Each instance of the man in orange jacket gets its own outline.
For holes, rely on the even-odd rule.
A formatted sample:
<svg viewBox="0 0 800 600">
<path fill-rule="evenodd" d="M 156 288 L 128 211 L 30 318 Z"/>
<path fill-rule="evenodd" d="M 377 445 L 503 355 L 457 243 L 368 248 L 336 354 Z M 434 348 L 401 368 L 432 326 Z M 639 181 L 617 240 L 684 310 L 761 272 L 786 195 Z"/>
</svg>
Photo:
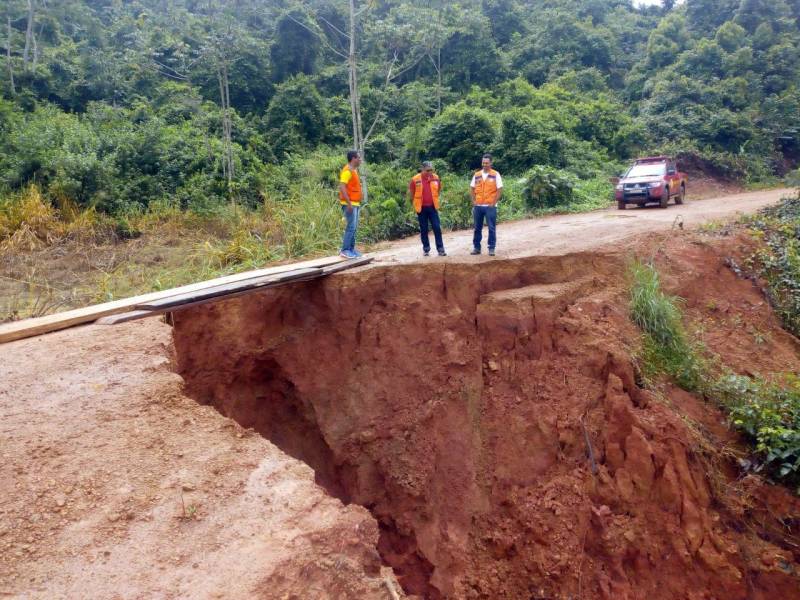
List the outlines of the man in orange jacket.
<svg viewBox="0 0 800 600">
<path fill-rule="evenodd" d="M 362 256 L 355 248 L 356 233 L 358 224 L 362 194 L 362 188 L 357 168 L 361 163 L 361 158 L 358 151 L 352 150 L 347 153 L 348 164 L 343 167 L 339 179 L 339 197 L 342 210 L 346 220 L 346 224 L 340 256 L 350 259 L 358 258 Z"/>
<path fill-rule="evenodd" d="M 429 225 L 433 229 L 438 256 L 446 256 L 438 211 L 439 207 L 439 198 L 441 190 L 441 180 L 433 171 L 433 166 L 430 161 L 426 161 L 422 163 L 421 171 L 411 179 L 409 186 L 409 197 L 417 214 L 419 223 L 424 256 L 430 256 Z"/>
<path fill-rule="evenodd" d="M 470 192 L 473 203 L 473 213 L 474 225 L 473 248 L 471 254 L 476 255 L 481 254 L 481 247 L 483 223 L 485 218 L 488 228 L 488 255 L 495 256 L 496 234 L 497 204 L 502 196 L 503 181 L 499 173 L 492 168 L 492 156 L 486 153 L 482 158 L 482 168 L 473 175 L 470 186 Z"/>
</svg>

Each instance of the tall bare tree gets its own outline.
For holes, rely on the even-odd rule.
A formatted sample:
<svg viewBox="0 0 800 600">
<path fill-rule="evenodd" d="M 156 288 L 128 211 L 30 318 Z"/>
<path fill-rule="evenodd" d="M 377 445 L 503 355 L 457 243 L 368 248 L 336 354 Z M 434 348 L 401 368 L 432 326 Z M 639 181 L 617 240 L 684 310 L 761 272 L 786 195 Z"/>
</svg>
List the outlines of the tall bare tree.
<svg viewBox="0 0 800 600">
<path fill-rule="evenodd" d="M 11 17 L 7 15 L 7 36 L 6 53 L 7 63 L 10 81 L 11 94 L 16 95 L 16 90 L 13 69 L 13 65 L 11 57 L 12 37 Z"/>
<path fill-rule="evenodd" d="M 230 103 L 229 63 L 223 54 L 218 54 L 217 59 L 217 73 L 220 91 L 222 115 L 223 141 L 223 171 L 228 183 L 229 194 L 232 190 L 233 184 L 233 180 L 235 176 L 232 145 L 232 125 Z M 233 196 L 231 193 L 231 198 L 233 201 Z"/>
<path fill-rule="evenodd" d="M 357 48 L 356 37 L 357 17 L 355 0 L 349 0 L 349 52 L 347 58 L 348 63 L 349 85 L 349 93 L 353 132 L 353 145 L 361 154 L 365 162 L 364 149 L 365 142 L 361 120 L 361 116 L 360 97 L 358 83 L 358 71 L 356 50 Z"/>
<path fill-rule="evenodd" d="M 236 204 L 236 197 L 234 191 L 235 167 L 232 138 L 233 124 L 230 96 L 230 70 L 238 59 L 239 42 L 240 35 L 231 16 L 212 12 L 211 17 L 211 30 L 204 45 L 200 50 L 200 54 L 210 60 L 217 75 L 220 97 L 223 153 L 222 158 L 223 175 L 227 179 L 229 196 L 232 203 Z M 209 3 L 210 8 L 216 8 Z"/>
<path fill-rule="evenodd" d="M 443 25 L 444 11 L 444 3 L 439 1 L 439 5 L 435 11 L 436 15 L 434 21 L 435 25 L 430 32 L 431 34 L 426 45 L 427 49 L 426 53 L 432 64 L 437 76 L 437 104 L 436 115 L 438 116 L 442 110 L 443 82 L 442 63 L 442 47 L 445 34 Z"/>
<path fill-rule="evenodd" d="M 35 3 L 34 0 L 27 0 L 28 9 L 27 20 L 25 43 L 23 54 L 23 63 L 27 71 L 29 63 L 31 50 L 35 45 L 34 36 Z"/>
<path fill-rule="evenodd" d="M 361 16 L 375 5 L 374 0 L 365 0 L 359 4 L 356 0 L 348 0 L 348 24 L 347 31 L 342 31 L 319 14 L 315 18 L 338 36 L 347 40 L 348 44 L 347 50 L 334 47 L 328 40 L 321 27 L 314 29 L 290 16 L 297 24 L 318 36 L 326 48 L 346 61 L 348 68 L 349 98 L 351 113 L 353 149 L 357 150 L 362 158 L 362 181 L 364 192 L 364 202 L 368 202 L 368 189 L 366 171 L 367 160 L 366 151 L 367 145 L 377 126 L 384 117 L 383 109 L 389 86 L 395 79 L 419 63 L 426 53 L 420 52 L 398 67 L 399 55 L 398 51 L 390 52 L 384 67 L 384 89 L 373 119 L 365 133 L 361 101 L 359 79 L 359 44 L 358 35 Z M 306 5 L 306 10 L 313 15 L 312 9 Z"/>
<path fill-rule="evenodd" d="M 32 41 L 33 45 L 33 51 L 32 66 L 34 70 L 35 70 L 38 63 L 39 55 L 38 39 L 41 38 L 45 25 L 44 23 L 40 23 L 38 38 L 34 31 L 33 33 Z M 47 6 L 47 0 L 40 0 L 40 12 L 46 12 L 48 7 Z"/>
</svg>

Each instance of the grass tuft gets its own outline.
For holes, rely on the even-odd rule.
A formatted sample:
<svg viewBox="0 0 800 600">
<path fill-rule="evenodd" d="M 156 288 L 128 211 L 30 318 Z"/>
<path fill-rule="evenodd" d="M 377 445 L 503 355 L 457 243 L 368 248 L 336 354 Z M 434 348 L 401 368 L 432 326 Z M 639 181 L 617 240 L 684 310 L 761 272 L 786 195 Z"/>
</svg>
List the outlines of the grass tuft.
<svg viewBox="0 0 800 600">
<path fill-rule="evenodd" d="M 629 273 L 631 281 L 630 304 L 630 313 L 632 319 L 644 333 L 642 352 L 643 374 L 650 379 L 662 374 L 672 376 L 680 386 L 691 391 L 703 393 L 705 362 L 702 358 L 702 349 L 697 343 L 690 340 L 683 327 L 681 302 L 679 298 L 666 295 L 662 290 L 659 275 L 653 266 L 636 261 L 629 266 Z"/>
</svg>

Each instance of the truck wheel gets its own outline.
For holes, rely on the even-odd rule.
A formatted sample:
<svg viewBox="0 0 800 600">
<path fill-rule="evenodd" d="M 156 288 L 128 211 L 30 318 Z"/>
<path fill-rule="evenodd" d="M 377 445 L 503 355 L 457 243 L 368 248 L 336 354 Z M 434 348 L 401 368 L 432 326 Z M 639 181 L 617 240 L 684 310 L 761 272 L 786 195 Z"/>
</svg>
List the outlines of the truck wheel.
<svg viewBox="0 0 800 600">
<path fill-rule="evenodd" d="M 667 208 L 670 196 L 668 187 L 665 187 L 662 194 L 660 201 L 660 207 L 663 208 Z"/>
<path fill-rule="evenodd" d="M 681 186 L 679 194 L 676 198 L 675 201 L 676 204 L 680 205 L 684 203 L 686 192 L 685 184 L 681 184 Z"/>
<path fill-rule="evenodd" d="M 618 210 L 625 210 L 626 208 L 626 204 L 624 201 L 620 200 L 617 201 L 617 206 Z"/>
</svg>

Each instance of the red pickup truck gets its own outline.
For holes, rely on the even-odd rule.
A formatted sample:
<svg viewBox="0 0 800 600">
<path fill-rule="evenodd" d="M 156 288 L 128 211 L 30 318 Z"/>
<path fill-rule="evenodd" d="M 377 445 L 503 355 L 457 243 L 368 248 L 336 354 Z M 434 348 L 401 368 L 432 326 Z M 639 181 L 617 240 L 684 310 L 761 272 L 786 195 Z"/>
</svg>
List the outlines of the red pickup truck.
<svg viewBox="0 0 800 600">
<path fill-rule="evenodd" d="M 676 204 L 682 204 L 685 198 L 686 192 L 687 174 L 678 171 L 675 161 L 665 156 L 639 158 L 620 179 L 611 180 L 615 183 L 615 197 L 619 210 L 624 210 L 627 204 L 636 204 L 641 207 L 650 202 L 658 202 L 661 208 L 666 208 L 670 198 L 674 198 Z"/>
</svg>

